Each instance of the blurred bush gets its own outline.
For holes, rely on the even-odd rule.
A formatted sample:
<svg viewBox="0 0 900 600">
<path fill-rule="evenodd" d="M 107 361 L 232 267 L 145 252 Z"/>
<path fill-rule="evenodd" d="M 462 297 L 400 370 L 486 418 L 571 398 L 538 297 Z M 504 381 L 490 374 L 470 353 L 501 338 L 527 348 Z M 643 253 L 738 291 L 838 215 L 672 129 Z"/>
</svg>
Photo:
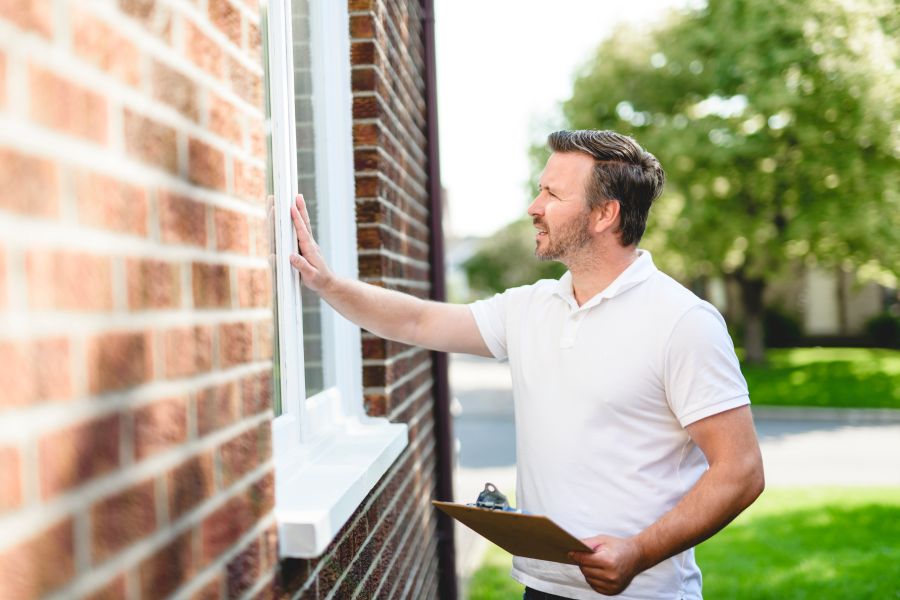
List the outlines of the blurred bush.
<svg viewBox="0 0 900 600">
<path fill-rule="evenodd" d="M 803 331 L 799 320 L 794 316 L 789 314 L 782 309 L 777 307 L 770 307 L 765 310 L 763 319 L 764 329 L 764 337 L 767 347 L 773 347 L 780 348 L 791 347 L 799 344 L 803 338 Z"/>
<path fill-rule="evenodd" d="M 875 346 L 896 349 L 900 349 L 900 317 L 887 312 L 871 317 L 866 323 L 865 328 L 866 336 Z"/>
</svg>

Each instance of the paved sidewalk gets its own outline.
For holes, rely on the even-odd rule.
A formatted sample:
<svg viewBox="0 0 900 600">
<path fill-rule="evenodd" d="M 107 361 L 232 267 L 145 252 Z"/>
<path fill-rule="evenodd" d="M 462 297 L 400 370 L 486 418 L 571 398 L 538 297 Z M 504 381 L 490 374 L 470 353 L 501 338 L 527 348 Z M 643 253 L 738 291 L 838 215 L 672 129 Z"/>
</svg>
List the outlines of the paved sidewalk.
<svg viewBox="0 0 900 600">
<path fill-rule="evenodd" d="M 769 487 L 809 486 L 900 486 L 900 411 L 851 411 L 776 409 L 765 408 L 754 411 Z M 458 413 L 454 420 L 454 433 L 458 441 L 458 467 L 455 476 L 455 493 L 457 501 L 472 502 L 487 481 L 492 482 L 505 492 L 515 491 L 515 432 L 510 378 L 507 365 L 488 359 L 452 354 L 450 362 L 451 393 L 458 401 Z M 457 552 L 462 598 L 467 581 L 480 562 L 488 543 L 462 525 L 457 526 Z"/>
</svg>

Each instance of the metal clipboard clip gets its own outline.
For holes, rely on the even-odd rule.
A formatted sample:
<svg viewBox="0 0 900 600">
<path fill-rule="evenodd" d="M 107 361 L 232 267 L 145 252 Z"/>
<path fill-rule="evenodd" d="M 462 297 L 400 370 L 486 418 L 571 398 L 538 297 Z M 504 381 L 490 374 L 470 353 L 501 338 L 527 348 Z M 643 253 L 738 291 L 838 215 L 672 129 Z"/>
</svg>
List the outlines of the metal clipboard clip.
<svg viewBox="0 0 900 600">
<path fill-rule="evenodd" d="M 467 505 L 492 510 L 500 510 L 510 512 L 522 512 L 510 506 L 507 497 L 502 493 L 498 489 L 493 483 L 486 483 L 484 490 L 480 492 L 474 504 Z"/>
</svg>

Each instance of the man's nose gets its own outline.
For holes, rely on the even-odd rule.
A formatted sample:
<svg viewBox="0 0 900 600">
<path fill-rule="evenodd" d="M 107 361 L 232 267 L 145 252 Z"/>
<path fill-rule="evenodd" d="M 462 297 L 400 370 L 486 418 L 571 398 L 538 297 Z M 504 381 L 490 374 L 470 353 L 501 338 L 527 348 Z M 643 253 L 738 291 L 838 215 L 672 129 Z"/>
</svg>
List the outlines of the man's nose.
<svg viewBox="0 0 900 600">
<path fill-rule="evenodd" d="M 534 217 L 543 214 L 543 208 L 542 195 L 538 194 L 529 206 L 527 210 L 527 215 Z"/>
</svg>

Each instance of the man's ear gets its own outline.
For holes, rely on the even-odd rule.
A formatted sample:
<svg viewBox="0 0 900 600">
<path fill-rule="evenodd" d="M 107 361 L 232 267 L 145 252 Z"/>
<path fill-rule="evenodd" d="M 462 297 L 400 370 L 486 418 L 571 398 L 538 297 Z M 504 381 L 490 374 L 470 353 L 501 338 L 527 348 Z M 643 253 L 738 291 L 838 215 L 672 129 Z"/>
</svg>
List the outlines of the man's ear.
<svg viewBox="0 0 900 600">
<path fill-rule="evenodd" d="M 606 231 L 617 231 L 620 220 L 620 201 L 611 198 L 599 206 L 594 208 L 592 217 L 593 221 L 593 229 L 595 233 L 602 233 Z"/>
</svg>

